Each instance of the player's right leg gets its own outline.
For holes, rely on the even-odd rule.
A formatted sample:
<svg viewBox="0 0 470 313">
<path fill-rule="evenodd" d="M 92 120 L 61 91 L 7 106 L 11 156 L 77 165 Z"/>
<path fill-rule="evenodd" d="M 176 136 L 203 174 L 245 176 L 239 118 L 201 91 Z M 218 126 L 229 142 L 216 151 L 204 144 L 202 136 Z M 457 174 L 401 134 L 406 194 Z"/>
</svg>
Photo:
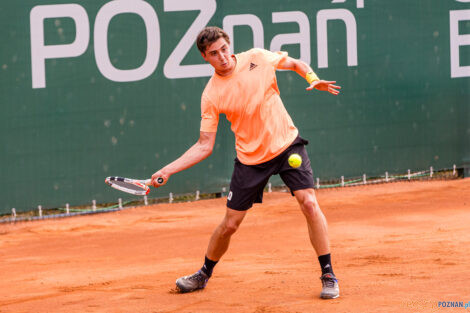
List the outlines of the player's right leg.
<svg viewBox="0 0 470 313">
<path fill-rule="evenodd" d="M 210 277 L 211 277 L 213 268 L 228 249 L 231 237 L 236 231 L 246 215 L 247 211 L 240 211 L 228 208 L 227 209 L 225 217 L 212 234 L 208 247 L 205 259 L 205 262 L 202 268 L 194 274 L 182 277 L 176 280 L 176 284 L 180 292 L 191 292 L 205 287 Z"/>
<path fill-rule="evenodd" d="M 264 164 L 251 166 L 242 164 L 238 159 L 235 159 L 234 168 L 230 185 L 230 190 L 227 199 L 227 208 L 225 216 L 223 220 L 214 231 L 209 243 L 203 267 L 197 272 L 191 275 L 179 278 L 176 282 L 178 289 L 182 292 L 189 292 L 204 288 L 212 274 L 213 268 L 227 250 L 230 242 L 231 237 L 236 231 L 246 215 L 247 210 L 251 208 L 254 203 L 262 203 L 263 189 L 269 178 L 274 173 L 271 167 Z"/>
<path fill-rule="evenodd" d="M 206 256 L 211 260 L 218 261 L 223 255 L 227 251 L 230 241 L 231 236 L 234 234 L 243 220 L 247 212 L 248 211 L 239 211 L 227 208 L 225 216 L 223 220 L 215 230 L 210 240 L 207 251 Z"/>
</svg>

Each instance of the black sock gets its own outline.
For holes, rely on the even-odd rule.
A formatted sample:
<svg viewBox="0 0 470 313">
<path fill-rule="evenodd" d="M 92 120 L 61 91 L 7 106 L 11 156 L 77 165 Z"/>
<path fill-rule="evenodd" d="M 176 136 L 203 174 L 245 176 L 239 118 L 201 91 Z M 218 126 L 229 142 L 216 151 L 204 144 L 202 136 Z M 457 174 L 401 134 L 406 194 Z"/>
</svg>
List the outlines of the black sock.
<svg viewBox="0 0 470 313">
<path fill-rule="evenodd" d="M 205 256 L 205 262 L 202 268 L 201 269 L 204 273 L 210 277 L 212 276 L 213 269 L 217 263 L 219 261 L 213 261 L 207 258 L 207 256 Z"/>
<path fill-rule="evenodd" d="M 329 273 L 334 274 L 333 271 L 331 263 L 331 254 L 325 254 L 327 255 L 322 255 L 318 257 L 319 262 L 321 267 L 322 273 L 322 275 Z"/>
</svg>

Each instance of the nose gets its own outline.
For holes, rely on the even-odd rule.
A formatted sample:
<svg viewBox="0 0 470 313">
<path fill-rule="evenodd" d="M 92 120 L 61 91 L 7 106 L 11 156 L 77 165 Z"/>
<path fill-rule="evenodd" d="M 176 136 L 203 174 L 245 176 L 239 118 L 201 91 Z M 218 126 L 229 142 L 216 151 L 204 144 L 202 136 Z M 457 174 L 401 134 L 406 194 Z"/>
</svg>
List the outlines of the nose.
<svg viewBox="0 0 470 313">
<path fill-rule="evenodd" d="M 219 53 L 219 60 L 222 62 L 226 61 L 225 55 L 223 53 Z"/>
</svg>

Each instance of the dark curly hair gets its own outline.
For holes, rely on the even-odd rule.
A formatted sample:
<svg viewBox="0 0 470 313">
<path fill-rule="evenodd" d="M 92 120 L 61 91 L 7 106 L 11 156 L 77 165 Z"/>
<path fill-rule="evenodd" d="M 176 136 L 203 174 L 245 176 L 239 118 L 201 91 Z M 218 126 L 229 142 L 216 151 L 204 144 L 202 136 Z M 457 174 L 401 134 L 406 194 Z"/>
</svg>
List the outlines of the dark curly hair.
<svg viewBox="0 0 470 313">
<path fill-rule="evenodd" d="M 204 54 L 205 54 L 206 48 L 219 39 L 220 38 L 224 38 L 230 45 L 230 39 L 226 32 L 222 29 L 218 27 L 213 26 L 209 26 L 201 30 L 197 37 L 196 43 L 199 51 Z"/>
</svg>

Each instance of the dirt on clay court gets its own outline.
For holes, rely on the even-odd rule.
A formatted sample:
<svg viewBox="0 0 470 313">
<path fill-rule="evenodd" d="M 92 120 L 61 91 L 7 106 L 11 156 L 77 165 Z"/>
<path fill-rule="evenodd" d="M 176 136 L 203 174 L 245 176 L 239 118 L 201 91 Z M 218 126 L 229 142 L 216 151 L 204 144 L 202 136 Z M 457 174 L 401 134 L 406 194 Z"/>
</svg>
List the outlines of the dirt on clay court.
<svg viewBox="0 0 470 313">
<path fill-rule="evenodd" d="M 321 286 L 319 265 L 308 238 L 306 224 L 295 199 L 285 192 L 265 193 L 264 202 L 253 207 L 232 240 L 229 250 L 217 266 L 205 290 L 189 294 L 179 294 L 174 291 L 175 279 L 200 269 L 210 235 L 225 213 L 225 198 L 186 203 L 164 204 L 128 209 L 119 212 L 56 220 L 0 225 L 0 312 L 297 312 L 466 312 L 470 309 L 437 307 L 439 301 L 470 302 L 470 178 L 444 181 L 406 182 L 322 190 L 317 191 L 318 200 L 328 220 L 334 270 L 340 281 L 341 295 L 337 300 L 323 300 L 319 298 Z"/>
</svg>

